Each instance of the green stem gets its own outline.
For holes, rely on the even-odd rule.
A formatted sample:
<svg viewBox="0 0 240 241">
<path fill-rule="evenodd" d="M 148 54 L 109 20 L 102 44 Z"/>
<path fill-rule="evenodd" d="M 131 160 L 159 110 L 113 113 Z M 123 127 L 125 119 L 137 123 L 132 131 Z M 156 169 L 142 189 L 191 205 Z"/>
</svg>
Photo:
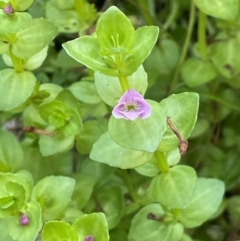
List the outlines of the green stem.
<svg viewBox="0 0 240 241">
<path fill-rule="evenodd" d="M 163 25 L 163 28 L 166 30 L 170 27 L 175 20 L 177 16 L 179 8 L 179 1 L 177 0 L 171 0 L 171 4 L 170 5 L 171 9 L 170 10 L 170 14 L 169 14 L 167 19 Z"/>
<path fill-rule="evenodd" d="M 201 92 L 199 93 L 201 98 L 202 97 L 212 100 L 213 100 L 223 105 L 224 105 L 229 108 L 237 111 L 240 112 L 240 108 L 238 106 L 224 100 L 220 98 L 210 94 L 202 93 Z"/>
<path fill-rule="evenodd" d="M 155 5 L 154 1 L 150 0 L 139 0 L 137 1 L 138 3 L 140 8 L 145 21 L 147 25 L 153 25 L 154 23 L 153 19 L 154 19 L 155 14 L 154 9 L 155 9 Z"/>
<path fill-rule="evenodd" d="M 199 11 L 198 26 L 198 42 L 201 55 L 203 60 L 206 61 L 208 57 L 207 56 L 207 51 L 206 34 L 206 18 L 207 20 L 206 14 L 201 11 Z"/>
<path fill-rule="evenodd" d="M 157 162 L 157 164 L 159 168 L 162 173 L 167 173 L 169 170 L 169 166 L 166 158 L 163 152 L 157 151 L 155 151 L 154 156 L 156 158 Z"/>
<path fill-rule="evenodd" d="M 138 196 L 134 189 L 133 184 L 132 186 L 132 181 L 131 181 L 127 172 L 127 170 L 123 170 L 119 169 L 120 170 L 117 170 L 116 174 L 121 178 L 123 179 L 128 189 L 129 194 L 134 202 L 138 202 Z"/>
<path fill-rule="evenodd" d="M 11 48 L 9 51 L 10 55 L 13 65 L 14 68 L 16 72 L 23 72 L 24 69 L 23 66 L 24 68 L 23 64 L 22 59 L 19 58 L 12 53 Z"/>
<path fill-rule="evenodd" d="M 178 219 L 180 214 L 180 210 L 178 209 L 172 209 L 172 213 L 174 217 L 174 221 L 178 221 Z"/>
<path fill-rule="evenodd" d="M 120 75 L 118 76 L 122 89 L 122 91 L 125 93 L 128 89 L 129 91 L 130 86 L 129 88 L 129 85 L 127 77 Z"/>
<path fill-rule="evenodd" d="M 190 42 L 192 34 L 194 24 L 195 16 L 195 6 L 193 0 L 191 1 L 190 12 L 189 22 L 188 26 L 187 33 L 184 44 L 183 46 L 181 55 L 175 72 L 173 78 L 171 85 L 170 92 L 172 92 L 175 88 L 178 82 L 179 73 L 181 69 L 183 63 L 185 59 Z"/>
</svg>

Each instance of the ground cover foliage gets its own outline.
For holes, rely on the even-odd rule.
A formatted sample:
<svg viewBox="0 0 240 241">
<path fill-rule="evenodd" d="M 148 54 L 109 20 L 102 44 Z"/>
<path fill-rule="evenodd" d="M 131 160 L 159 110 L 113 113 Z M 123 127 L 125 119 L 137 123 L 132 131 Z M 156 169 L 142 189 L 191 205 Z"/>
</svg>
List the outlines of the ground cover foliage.
<svg viewBox="0 0 240 241">
<path fill-rule="evenodd" d="M 240 239 L 239 184 L 240 162 L 240 131 L 239 127 L 240 109 L 240 60 L 238 52 L 240 48 L 240 0 L 167 0 L 111 0 L 68 0 L 1 0 L 0 5 L 0 99 L 0 241 L 19 241 L 138 241 L 230 241 Z"/>
</svg>

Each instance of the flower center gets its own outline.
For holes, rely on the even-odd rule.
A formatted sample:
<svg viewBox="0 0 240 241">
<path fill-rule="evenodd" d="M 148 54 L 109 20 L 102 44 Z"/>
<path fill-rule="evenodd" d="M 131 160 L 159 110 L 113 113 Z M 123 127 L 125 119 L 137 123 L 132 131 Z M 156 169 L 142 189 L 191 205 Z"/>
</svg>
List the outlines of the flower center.
<svg viewBox="0 0 240 241">
<path fill-rule="evenodd" d="M 137 105 L 138 104 L 130 104 L 126 106 L 127 111 L 134 111 L 136 109 Z"/>
</svg>

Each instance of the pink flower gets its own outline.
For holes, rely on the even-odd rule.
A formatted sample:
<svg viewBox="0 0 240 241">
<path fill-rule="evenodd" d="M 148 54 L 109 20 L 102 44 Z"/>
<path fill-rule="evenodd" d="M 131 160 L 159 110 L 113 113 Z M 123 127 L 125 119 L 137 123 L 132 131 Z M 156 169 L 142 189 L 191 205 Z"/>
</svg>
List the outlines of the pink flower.
<svg viewBox="0 0 240 241">
<path fill-rule="evenodd" d="M 85 241 L 94 241 L 94 238 L 93 237 L 89 235 L 90 236 L 86 236 L 84 240 Z"/>
<path fill-rule="evenodd" d="M 133 121 L 139 117 L 139 118 L 144 119 L 150 116 L 151 112 L 151 107 L 146 101 L 141 94 L 135 91 L 136 90 L 129 89 L 129 90 L 125 92 L 123 96 L 120 99 L 118 103 L 114 108 L 112 112 L 113 116 L 116 118 L 123 118 L 127 120 L 131 120 Z"/>
<path fill-rule="evenodd" d="M 27 215 L 28 214 L 21 214 L 19 219 L 20 225 L 24 226 L 28 225 L 29 221 L 29 219 Z"/>
<path fill-rule="evenodd" d="M 14 10 L 10 4 L 7 4 L 3 9 L 4 13 L 8 15 L 9 15 L 13 14 Z"/>
</svg>

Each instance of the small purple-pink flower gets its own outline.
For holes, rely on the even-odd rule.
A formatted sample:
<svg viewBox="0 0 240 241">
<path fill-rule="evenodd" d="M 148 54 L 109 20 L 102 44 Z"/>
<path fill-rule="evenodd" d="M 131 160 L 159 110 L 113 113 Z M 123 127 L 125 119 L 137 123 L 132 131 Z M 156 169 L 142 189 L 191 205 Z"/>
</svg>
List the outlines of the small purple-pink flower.
<svg viewBox="0 0 240 241">
<path fill-rule="evenodd" d="M 125 92 L 123 96 L 120 99 L 118 103 L 114 108 L 112 112 L 113 116 L 116 118 L 123 118 L 127 120 L 131 120 L 133 121 L 138 118 L 143 119 L 148 118 L 151 114 L 151 106 L 149 105 L 141 94 L 132 89 L 129 89 L 129 90 Z"/>
<path fill-rule="evenodd" d="M 25 226 L 29 224 L 29 219 L 27 215 L 27 214 L 24 213 L 20 215 L 19 220 L 20 225 Z"/>
<path fill-rule="evenodd" d="M 13 14 L 14 10 L 10 4 L 7 4 L 3 9 L 4 13 L 8 15 L 9 15 Z"/>
</svg>

